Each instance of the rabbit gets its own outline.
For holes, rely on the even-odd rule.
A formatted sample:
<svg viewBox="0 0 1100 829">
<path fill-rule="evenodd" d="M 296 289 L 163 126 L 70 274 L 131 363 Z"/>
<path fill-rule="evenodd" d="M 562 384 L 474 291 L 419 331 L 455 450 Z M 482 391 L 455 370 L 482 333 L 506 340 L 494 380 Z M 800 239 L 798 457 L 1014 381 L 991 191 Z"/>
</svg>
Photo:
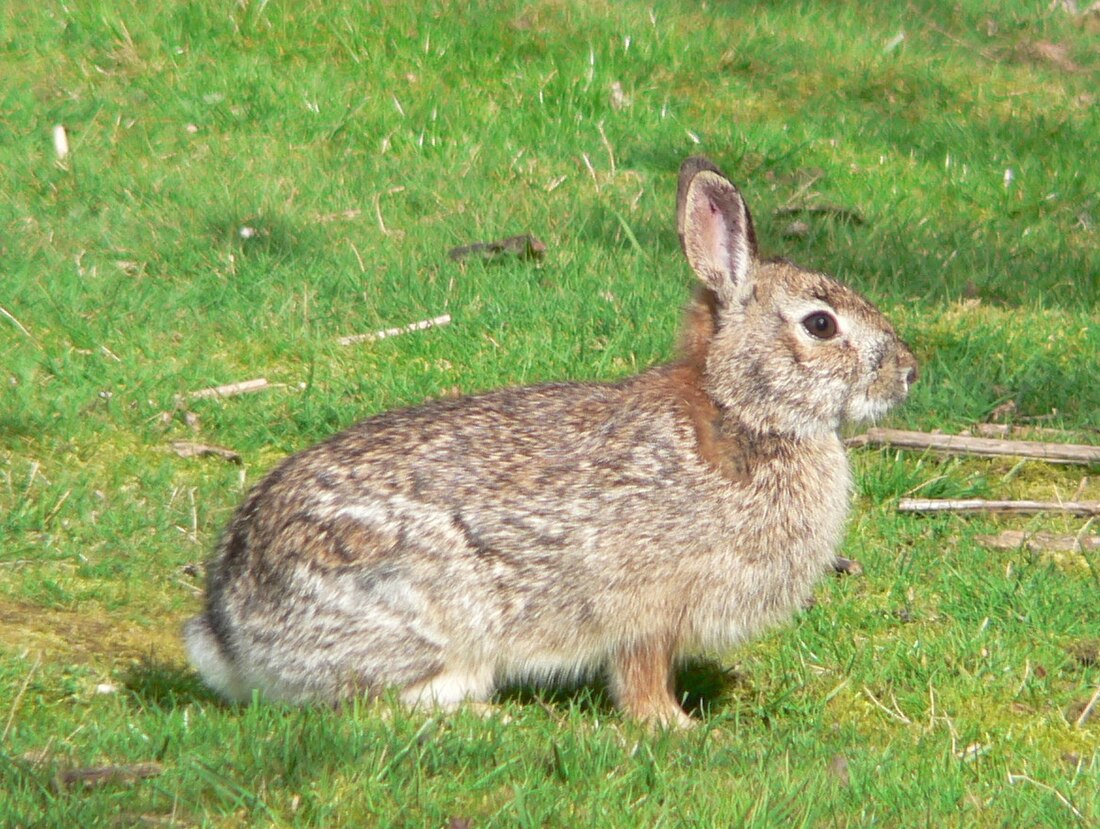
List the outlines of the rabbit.
<svg viewBox="0 0 1100 829">
<path fill-rule="evenodd" d="M 442 400 L 377 415 L 283 461 L 252 489 L 229 524 L 208 567 L 205 607 L 184 629 L 189 656 L 208 685 L 229 700 L 247 700 L 255 690 L 272 701 L 337 704 L 357 694 L 374 698 L 391 688 L 403 704 L 451 709 L 464 703 L 484 704 L 502 683 L 583 679 L 604 670 L 612 699 L 625 717 L 668 728 L 691 724 L 674 691 L 674 670 L 684 654 L 730 647 L 795 614 L 833 562 L 843 534 L 852 484 L 840 424 L 877 418 L 905 399 L 917 373 L 916 360 L 885 317 L 862 296 L 821 273 L 758 255 L 752 219 L 738 189 L 707 158 L 691 157 L 680 166 L 676 221 L 683 251 L 699 282 L 687 311 L 678 359 L 615 383 L 563 382 Z"/>
</svg>

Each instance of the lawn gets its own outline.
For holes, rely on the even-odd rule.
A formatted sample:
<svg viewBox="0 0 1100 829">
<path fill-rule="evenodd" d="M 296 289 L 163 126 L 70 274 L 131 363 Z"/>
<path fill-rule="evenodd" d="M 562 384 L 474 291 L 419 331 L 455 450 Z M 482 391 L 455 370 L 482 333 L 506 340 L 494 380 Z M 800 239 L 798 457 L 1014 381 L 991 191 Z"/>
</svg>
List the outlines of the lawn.
<svg viewBox="0 0 1100 829">
<path fill-rule="evenodd" d="M 1100 823 L 1100 705 L 1081 716 L 1100 685 L 1100 553 L 990 549 L 981 537 L 1007 530 L 1097 534 L 1084 517 L 915 516 L 897 511 L 901 496 L 1100 500 L 1100 469 L 867 448 L 851 452 L 858 488 L 844 551 L 864 572 L 823 581 L 812 607 L 759 641 L 685 665 L 680 684 L 699 725 L 687 733 L 650 733 L 619 717 L 600 686 L 509 689 L 494 716 L 405 712 L 387 700 L 330 710 L 223 704 L 203 687 L 184 659 L 179 625 L 199 608 L 203 563 L 243 493 L 280 459 L 373 412 L 439 397 L 550 379 L 616 379 L 671 357 L 692 278 L 675 240 L 675 171 L 685 155 L 707 153 L 743 188 L 765 252 L 828 271 L 864 292 L 893 319 L 921 362 L 921 381 L 885 426 L 960 433 L 990 420 L 1059 431 L 1043 439 L 1100 443 L 1100 55 L 1100 13 L 1071 2 L 745 3 L 587 2 L 423 3 L 9 0 L 0 11 L 0 826 L 1093 826 Z M 547 246 L 542 257 L 452 258 L 450 248 L 530 232 Z M 445 315 L 450 325 L 346 346 L 338 339 Z M 196 390 L 264 377 L 263 390 L 229 397 L 192 397 Z M 224 448 L 225 455 L 180 453 L 183 442 Z"/>
</svg>

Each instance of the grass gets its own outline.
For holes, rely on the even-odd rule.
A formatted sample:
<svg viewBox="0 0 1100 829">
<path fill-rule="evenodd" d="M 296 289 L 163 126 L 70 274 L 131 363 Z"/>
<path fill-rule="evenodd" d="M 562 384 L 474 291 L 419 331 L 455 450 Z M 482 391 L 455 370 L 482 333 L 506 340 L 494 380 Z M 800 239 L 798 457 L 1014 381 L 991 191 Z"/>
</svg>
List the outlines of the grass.
<svg viewBox="0 0 1100 829">
<path fill-rule="evenodd" d="M 690 276 L 677 251 L 672 212 L 675 167 L 687 153 L 707 152 L 744 188 L 765 249 L 832 272 L 863 290 L 892 316 L 922 362 L 921 382 L 893 425 L 959 431 L 1004 406 L 1091 441 L 1100 425 L 1100 274 L 1096 17 L 1074 16 L 1045 2 L 862 4 L 499 3 L 14 2 L 0 10 L 0 738 L 0 825 L 683 825 L 1090 826 L 1100 821 L 1100 715 L 1075 723 L 1100 680 L 1088 648 L 1100 640 L 1100 559 L 987 550 L 975 537 L 1004 527 L 1079 532 L 1081 520 L 904 517 L 893 510 L 900 495 L 1070 498 L 1083 471 L 870 450 L 854 455 L 859 491 L 844 552 L 863 562 L 864 576 L 824 582 L 813 609 L 759 641 L 690 666 L 681 680 L 702 721 L 689 735 L 648 735 L 618 718 L 598 687 L 504 693 L 499 717 L 430 717 L 379 704 L 336 712 L 218 704 L 185 664 L 177 628 L 198 607 L 199 566 L 244 490 L 278 459 L 370 413 L 440 395 L 554 378 L 617 378 L 670 356 Z M 530 231 L 548 244 L 544 262 L 451 263 L 448 247 Z M 159 776 L 87 787 L 59 784 L 66 769 L 159 762 Z M 451 327 L 346 349 L 334 338 L 446 313 Z M 239 399 L 186 401 L 187 391 L 262 376 L 275 388 Z M 177 457 L 167 447 L 180 438 L 233 447 L 244 462 Z M 780 206 L 839 205 L 862 219 L 817 213 L 790 239 Z M 66 125 L 72 153 L 59 163 L 50 140 L 54 124 Z"/>
</svg>

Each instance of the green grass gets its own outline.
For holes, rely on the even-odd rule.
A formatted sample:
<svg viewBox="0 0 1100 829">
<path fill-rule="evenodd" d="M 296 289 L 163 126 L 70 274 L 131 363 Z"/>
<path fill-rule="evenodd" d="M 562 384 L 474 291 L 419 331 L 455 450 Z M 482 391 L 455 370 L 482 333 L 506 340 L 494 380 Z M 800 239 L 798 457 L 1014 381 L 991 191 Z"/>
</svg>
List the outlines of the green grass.
<svg viewBox="0 0 1100 829">
<path fill-rule="evenodd" d="M 1071 498 L 1087 471 L 864 450 L 854 456 L 859 491 L 844 552 L 864 564 L 864 576 L 824 582 L 814 607 L 763 639 L 692 666 L 681 678 L 701 725 L 689 734 L 648 735 L 618 717 L 597 686 L 502 695 L 500 716 L 429 717 L 383 705 L 331 711 L 219 705 L 185 664 L 178 625 L 198 607 L 199 565 L 246 487 L 280 458 L 370 413 L 440 395 L 554 378 L 616 378 L 669 357 L 691 277 L 678 252 L 672 208 L 677 164 L 687 153 L 709 153 L 745 190 L 765 250 L 838 274 L 887 310 L 922 361 L 921 382 L 892 425 L 956 431 L 988 418 L 1002 404 L 1094 443 L 1100 424 L 1100 202 L 1097 22 L 1040 2 L 782 3 L 537 3 L 10 2 L 0 12 L 0 826 L 162 825 L 669 826 L 1093 826 L 1100 820 L 1100 714 L 1078 727 L 1075 715 L 1100 684 L 1100 667 L 1078 652 L 1100 641 L 1100 558 L 988 551 L 975 538 L 1007 527 L 1078 533 L 1082 520 L 908 517 L 894 511 L 901 495 Z M 544 262 L 452 263 L 448 247 L 530 231 L 548 244 Z M 86 788 L 58 783 L 67 769 L 160 762 L 159 776 Z M 448 328 L 346 348 L 335 338 L 447 313 Z M 804 235 L 788 239 L 777 207 L 834 204 L 863 219 L 814 214 Z M 187 402 L 187 391 L 263 376 L 276 386 L 253 396 Z M 171 440 L 199 440 L 240 451 L 243 464 L 174 455 Z M 58 163 L 50 136 L 55 124 L 67 127 L 72 154 Z"/>
</svg>

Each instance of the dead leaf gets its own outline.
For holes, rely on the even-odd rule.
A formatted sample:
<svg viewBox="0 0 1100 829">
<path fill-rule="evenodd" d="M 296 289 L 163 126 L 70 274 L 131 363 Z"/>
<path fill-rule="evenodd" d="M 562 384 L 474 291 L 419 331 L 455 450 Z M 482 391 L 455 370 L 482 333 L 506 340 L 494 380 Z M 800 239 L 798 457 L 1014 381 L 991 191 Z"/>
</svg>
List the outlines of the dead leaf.
<svg viewBox="0 0 1100 829">
<path fill-rule="evenodd" d="M 43 748 L 26 752 L 20 755 L 19 759 L 33 766 L 40 766 L 48 763 L 54 755 L 51 750 L 52 744 L 52 740 Z"/>
<path fill-rule="evenodd" d="M 1084 667 L 1092 667 L 1100 665 L 1100 639 L 1091 639 L 1076 643 L 1069 648 L 1069 652 L 1078 663 L 1080 665 Z"/>
<path fill-rule="evenodd" d="M 613 81 L 610 87 L 610 103 L 613 110 L 619 111 L 629 106 L 632 102 L 630 97 L 624 93 L 621 83 L 618 81 Z"/>
<path fill-rule="evenodd" d="M 833 567 L 835 572 L 839 574 L 854 576 L 862 575 L 863 571 L 862 565 L 858 561 L 838 556 L 834 559 Z"/>
<path fill-rule="evenodd" d="M 988 417 L 988 420 L 994 422 L 1003 422 L 1011 418 L 1017 411 L 1017 405 L 1014 400 L 1009 400 L 994 408 Z"/>
<path fill-rule="evenodd" d="M 832 757 L 827 766 L 827 772 L 831 776 L 842 786 L 846 787 L 850 785 L 849 760 L 842 755 L 837 754 Z"/>
<path fill-rule="evenodd" d="M 786 225 L 782 231 L 783 238 L 804 238 L 809 235 L 810 227 L 808 223 L 800 220 L 796 220 Z"/>
<path fill-rule="evenodd" d="M 1082 67 L 1071 59 L 1069 49 L 1066 45 L 1047 41 L 1037 41 L 1021 44 L 1019 51 L 1022 56 L 1035 62 L 1048 64 L 1068 73 L 1082 72 Z"/>
</svg>

